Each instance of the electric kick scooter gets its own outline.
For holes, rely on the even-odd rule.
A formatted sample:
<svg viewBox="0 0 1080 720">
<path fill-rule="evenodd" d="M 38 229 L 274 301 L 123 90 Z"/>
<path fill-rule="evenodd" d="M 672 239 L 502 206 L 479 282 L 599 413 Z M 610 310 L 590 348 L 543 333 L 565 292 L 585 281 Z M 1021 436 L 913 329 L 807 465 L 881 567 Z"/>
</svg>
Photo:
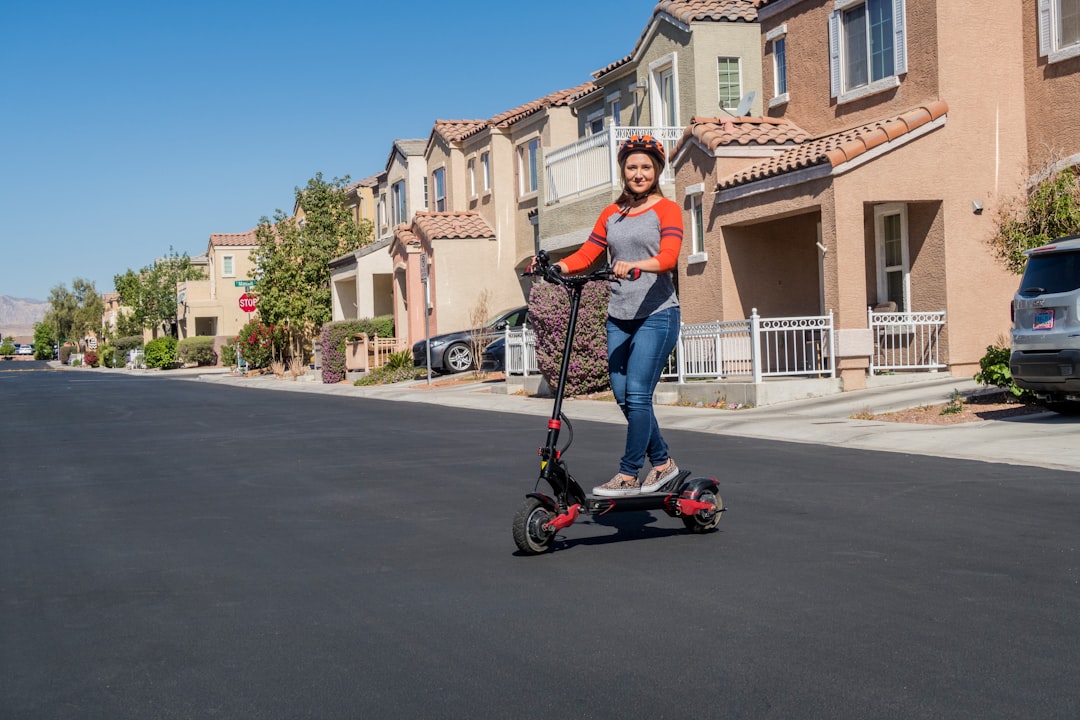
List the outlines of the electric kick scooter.
<svg viewBox="0 0 1080 720">
<path fill-rule="evenodd" d="M 546 251 L 539 251 L 535 267 L 525 275 L 541 275 L 546 281 L 566 287 L 570 301 L 570 316 L 546 442 L 539 450 L 541 469 L 536 485 L 542 480 L 550 486 L 552 494 L 536 491 L 529 493 L 514 517 L 513 536 L 519 551 L 531 555 L 543 553 L 550 547 L 558 532 L 571 525 L 583 514 L 598 516 L 614 512 L 662 510 L 670 516 L 680 518 L 691 533 L 706 533 L 715 529 L 724 510 L 716 478 L 690 478 L 690 472 L 684 469 L 655 492 L 619 497 L 588 496 L 569 471 L 563 457 L 573 440 L 573 429 L 562 408 L 582 291 L 588 283 L 596 281 L 619 281 L 609 266 L 584 275 L 564 276 L 551 264 Z M 563 448 L 558 448 L 559 434 L 565 424 L 570 437 Z M 636 271 L 632 279 L 639 277 L 641 271 Z"/>
</svg>

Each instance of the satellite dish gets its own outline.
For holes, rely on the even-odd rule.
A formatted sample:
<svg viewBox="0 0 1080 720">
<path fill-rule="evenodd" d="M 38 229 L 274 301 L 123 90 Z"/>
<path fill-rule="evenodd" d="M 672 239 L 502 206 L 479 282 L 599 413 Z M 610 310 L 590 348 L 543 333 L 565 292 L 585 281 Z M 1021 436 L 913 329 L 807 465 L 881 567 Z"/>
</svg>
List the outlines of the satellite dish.
<svg viewBox="0 0 1080 720">
<path fill-rule="evenodd" d="M 752 90 L 741 98 L 735 112 L 735 116 L 745 116 L 749 111 L 756 96 L 756 91 Z"/>
</svg>

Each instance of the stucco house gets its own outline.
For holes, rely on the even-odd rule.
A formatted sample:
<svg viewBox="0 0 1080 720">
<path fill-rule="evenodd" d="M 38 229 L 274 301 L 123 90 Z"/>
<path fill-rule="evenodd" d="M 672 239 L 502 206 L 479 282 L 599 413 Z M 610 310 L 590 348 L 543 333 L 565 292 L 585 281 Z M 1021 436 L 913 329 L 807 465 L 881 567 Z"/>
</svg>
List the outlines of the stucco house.
<svg viewBox="0 0 1080 720">
<path fill-rule="evenodd" d="M 385 237 L 376 239 L 364 247 L 330 262 L 332 294 L 332 316 L 334 320 L 367 318 L 391 314 L 393 310 L 392 268 L 386 252 L 391 238 Z M 370 222 L 374 231 L 376 220 L 376 196 L 379 186 L 379 176 L 375 175 L 350 184 L 345 189 L 345 202 L 356 223 Z"/>
<path fill-rule="evenodd" d="M 539 245 L 559 258 L 583 244 L 601 210 L 615 199 L 622 187 L 615 155 L 620 144 L 633 134 L 650 134 L 663 142 L 670 153 L 694 116 L 733 116 L 739 112 L 760 113 L 762 106 L 761 48 L 754 0 L 666 0 L 655 5 L 651 18 L 628 55 L 592 73 L 592 86 L 573 100 L 570 109 L 576 121 L 571 134 L 553 138 L 544 147 L 538 209 Z M 668 168 L 660 180 L 669 197 L 674 188 L 672 171 Z"/>
<path fill-rule="evenodd" d="M 252 283 L 249 279 L 254 268 L 250 255 L 258 245 L 255 228 L 243 233 L 217 233 L 210 236 L 205 255 L 191 260 L 193 264 L 205 264 L 206 279 L 182 282 L 177 284 L 178 310 L 178 337 L 183 338 L 197 336 L 211 336 L 215 338 L 215 349 L 219 350 L 223 343 L 231 341 L 251 318 L 250 314 L 240 307 L 240 297 L 248 292 Z"/>
<path fill-rule="evenodd" d="M 995 258 L 988 242 L 996 232 L 996 221 L 1045 167 L 1047 156 L 1076 159 L 1080 144 L 1076 116 L 1062 109 L 1080 100 L 1078 56 L 1039 43 L 1039 24 L 1077 3 L 1067 0 L 956 2 L 941 0 L 759 0 L 758 9 L 765 89 L 766 116 L 694 117 L 674 153 L 676 199 L 684 205 L 687 234 L 678 276 L 685 323 L 767 316 L 814 316 L 831 313 L 834 335 L 832 364 L 844 390 L 862 389 L 885 342 L 909 343 L 917 313 L 936 313 L 942 320 L 934 364 L 961 376 L 971 376 L 988 346 L 1008 332 L 1010 299 L 1018 281 Z M 873 325 L 874 309 L 907 313 L 888 337 Z"/>
</svg>

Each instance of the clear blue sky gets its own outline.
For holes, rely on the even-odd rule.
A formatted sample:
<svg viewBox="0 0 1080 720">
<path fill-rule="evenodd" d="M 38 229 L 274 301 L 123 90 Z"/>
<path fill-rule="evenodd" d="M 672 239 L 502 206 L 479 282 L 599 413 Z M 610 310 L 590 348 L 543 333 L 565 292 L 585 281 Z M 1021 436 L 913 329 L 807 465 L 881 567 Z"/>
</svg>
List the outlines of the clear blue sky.
<svg viewBox="0 0 1080 720">
<path fill-rule="evenodd" d="M 156 2 L 122 0 L 103 2 L 7 2 L 0 18 L 0 294 L 43 301 L 52 287 L 82 277 L 94 282 L 99 292 L 112 291 L 114 275 L 143 267 L 172 249 L 192 256 L 204 252 L 210 233 L 244 232 L 279 209 L 292 211 L 294 189 L 315 175 L 361 179 L 383 170 L 394 138 L 427 138 L 436 119 L 482 119 L 592 78 L 590 73 L 628 54 L 651 18 L 654 0 L 608 3 L 553 0 L 529 5 L 495 0 L 386 2 L 313 0 L 305 3 L 259 0 Z"/>
</svg>

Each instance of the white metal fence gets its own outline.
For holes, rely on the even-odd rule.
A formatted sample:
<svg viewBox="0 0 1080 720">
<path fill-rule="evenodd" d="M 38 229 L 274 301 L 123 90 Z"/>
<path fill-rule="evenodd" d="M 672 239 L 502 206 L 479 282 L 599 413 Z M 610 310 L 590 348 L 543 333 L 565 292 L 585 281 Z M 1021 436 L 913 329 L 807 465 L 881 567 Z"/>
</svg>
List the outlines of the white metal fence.
<svg viewBox="0 0 1080 720">
<path fill-rule="evenodd" d="M 942 369 L 947 366 L 941 361 L 940 338 L 945 322 L 945 311 L 927 312 L 874 312 L 873 308 L 868 308 L 868 324 L 871 330 L 874 346 L 870 360 L 870 373 L 894 370 L 933 370 Z"/>
<path fill-rule="evenodd" d="M 539 372 L 536 360 L 535 346 L 536 344 L 534 331 L 530 328 L 523 326 L 519 328 L 507 327 L 505 331 L 505 355 L 504 366 L 506 375 L 522 375 L 527 376 Z"/>
<path fill-rule="evenodd" d="M 749 319 L 743 320 L 683 325 L 676 351 L 679 382 L 684 382 L 688 378 L 720 379 L 730 377 L 747 377 L 758 383 L 765 377 L 800 376 L 835 377 L 833 315 L 772 318 L 760 318 L 755 307 Z"/>
<path fill-rule="evenodd" d="M 545 178 L 545 201 L 548 205 L 601 186 L 619 184 L 619 179 L 616 150 L 623 141 L 634 135 L 651 135 L 661 142 L 669 155 L 682 135 L 683 129 L 679 127 L 610 126 L 603 132 L 582 138 L 568 145 L 544 153 Z M 670 162 L 661 174 L 661 182 L 666 184 L 674 182 Z"/>
<path fill-rule="evenodd" d="M 836 346 L 833 315 L 761 318 L 754 308 L 749 319 L 681 325 L 679 340 L 661 376 L 668 380 L 744 378 L 759 382 L 766 377 L 804 376 L 809 377 L 835 377 Z M 868 320 L 875 340 L 870 371 L 897 370 L 930 370 L 946 368 L 940 357 L 940 334 L 945 322 L 945 312 L 901 313 L 875 313 L 871 308 Z M 506 374 L 534 374 L 538 372 L 535 354 L 535 336 L 531 328 L 506 330 Z"/>
</svg>

